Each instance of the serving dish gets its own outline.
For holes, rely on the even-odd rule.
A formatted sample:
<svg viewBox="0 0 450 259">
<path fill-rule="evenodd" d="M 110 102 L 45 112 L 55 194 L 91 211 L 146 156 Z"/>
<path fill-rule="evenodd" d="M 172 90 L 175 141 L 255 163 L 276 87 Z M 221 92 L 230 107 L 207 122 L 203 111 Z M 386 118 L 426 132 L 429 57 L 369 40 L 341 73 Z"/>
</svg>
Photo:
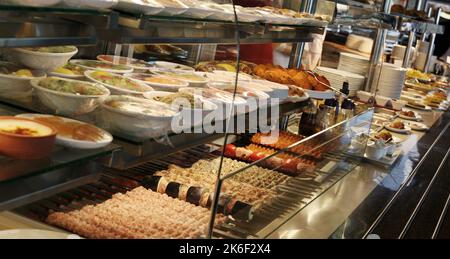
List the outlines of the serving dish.
<svg viewBox="0 0 450 259">
<path fill-rule="evenodd" d="M 14 54 L 18 62 L 26 66 L 31 68 L 40 70 L 51 71 L 57 68 L 64 66 L 68 61 L 71 58 L 79 51 L 75 46 L 61 46 L 59 47 L 53 47 L 31 48 L 13 48 Z"/>
<path fill-rule="evenodd" d="M 188 10 L 188 6 L 187 6 L 180 1 L 176 0 L 155 0 L 158 2 L 162 5 L 165 7 L 163 8 L 159 14 L 162 15 L 166 15 L 170 16 L 175 15 L 179 15 L 187 11 Z"/>
<path fill-rule="evenodd" d="M 177 70 L 195 71 L 195 69 L 189 66 L 184 65 L 176 63 L 163 61 L 155 61 L 154 64 L 156 68 L 168 69 Z"/>
<path fill-rule="evenodd" d="M 212 72 L 214 77 L 214 75 L 217 75 L 224 78 L 228 78 L 227 82 L 228 81 L 231 81 L 233 84 L 236 80 L 236 72 L 226 71 L 219 70 L 215 70 Z M 251 81 L 252 79 L 253 78 L 249 75 L 245 73 L 241 72 L 239 72 L 238 77 L 238 81 Z"/>
<path fill-rule="evenodd" d="M 372 141 L 368 141 L 367 144 L 365 152 L 365 156 L 369 159 L 376 160 L 380 159 L 385 156 L 387 152 L 387 148 L 385 146 L 381 146 L 376 143 L 377 142 Z"/>
<path fill-rule="evenodd" d="M 172 121 L 177 122 L 179 121 L 179 112 L 170 107 L 170 105 L 146 99 L 129 96 L 117 95 L 113 95 L 106 98 L 106 99 L 101 105 L 101 122 L 104 127 L 114 134 L 130 136 L 131 137 L 141 139 L 147 139 L 161 136 L 168 133 L 171 129 L 171 125 Z"/>
<path fill-rule="evenodd" d="M 86 69 L 79 66 L 72 64 L 68 63 L 62 67 L 54 69 L 53 71 L 49 72 L 49 75 L 52 76 L 61 77 L 65 78 L 81 80 L 85 78 L 84 73 Z"/>
<path fill-rule="evenodd" d="M 32 89 L 30 82 L 33 78 L 41 78 L 47 76 L 43 71 L 33 70 L 29 70 L 17 64 L 9 62 L 4 62 L 0 61 L 0 95 L 6 97 L 10 97 L 15 94 L 22 94 L 28 92 Z"/>
<path fill-rule="evenodd" d="M 409 125 L 412 130 L 421 131 L 425 131 L 429 129 L 430 128 L 425 125 L 425 124 L 418 122 L 409 122 Z"/>
<path fill-rule="evenodd" d="M 86 149 L 94 149 L 106 146 L 112 142 L 113 138 L 111 134 L 99 128 L 84 122 L 62 117 L 52 115 L 40 114 L 21 114 L 15 116 L 21 118 L 25 118 L 51 125 L 57 130 L 56 143 L 69 148 Z"/>
<path fill-rule="evenodd" d="M 227 87 L 219 88 L 220 89 L 227 92 L 232 93 L 230 94 L 236 93 L 236 97 L 237 95 L 243 99 L 247 100 L 247 102 L 251 99 L 258 101 L 258 105 L 264 104 L 267 105 L 268 100 L 270 97 L 268 94 L 260 90 L 251 88 L 251 87 L 244 86 L 238 85 L 235 89 L 234 85 L 228 85 Z"/>
<path fill-rule="evenodd" d="M 188 17 L 204 19 L 211 15 L 216 11 L 206 5 L 205 5 L 203 1 L 193 0 L 182 0 L 183 4 L 184 4 L 189 8 L 180 16 Z"/>
<path fill-rule="evenodd" d="M 70 60 L 70 64 L 78 65 L 79 66 L 87 70 L 99 70 L 108 72 L 113 73 L 122 74 L 129 73 L 133 72 L 133 68 L 125 65 L 107 63 L 102 61 L 94 60 L 72 59 L 74 60 Z"/>
<path fill-rule="evenodd" d="M 100 61 L 101 61 L 112 64 L 116 64 L 125 65 L 134 69 L 135 72 L 144 72 L 151 68 L 150 64 L 142 60 L 120 56 L 108 55 L 98 55 L 96 58 Z"/>
<path fill-rule="evenodd" d="M 176 79 L 163 75 L 156 74 L 138 73 L 129 73 L 124 75 L 128 78 L 130 78 L 136 80 L 142 83 L 144 83 L 150 86 L 156 90 L 176 92 L 181 88 L 189 86 L 189 82 L 183 81 Z"/>
<path fill-rule="evenodd" d="M 233 104 L 235 108 L 234 111 L 234 114 L 231 115 L 238 114 L 242 114 L 248 112 L 247 101 L 244 99 L 238 96 L 235 97 L 233 103 L 233 94 L 222 90 L 211 87 L 199 88 L 185 87 L 187 88 L 180 88 L 179 92 L 189 93 L 198 96 L 200 96 L 212 102 L 218 106 L 218 108 L 216 111 L 216 120 L 223 120 L 227 118 L 231 110 Z"/>
<path fill-rule="evenodd" d="M 402 111 L 397 113 L 398 116 L 403 119 L 416 121 L 420 121 L 422 118 L 418 113 L 411 110 L 404 110 Z"/>
<path fill-rule="evenodd" d="M 181 117 L 183 121 L 182 126 L 183 129 L 188 129 L 194 126 L 202 124 L 204 118 L 209 114 L 215 111 L 218 107 L 216 104 L 201 97 L 186 93 L 178 93 L 159 91 L 152 91 L 144 93 L 144 97 L 151 100 L 171 105 L 171 107 L 175 109 L 180 110 Z"/>
<path fill-rule="evenodd" d="M 155 0 L 145 0 L 145 2 L 142 0 L 120 0 L 116 6 L 115 5 L 115 9 L 121 10 L 126 12 L 142 14 L 149 15 L 154 15 L 160 13 L 164 8 L 164 6 Z"/>
<path fill-rule="evenodd" d="M 206 86 L 206 85 L 210 80 L 209 78 L 205 77 L 204 77 L 202 73 L 194 72 L 188 72 L 184 70 L 161 70 L 159 71 L 154 71 L 154 73 L 166 76 L 172 78 L 180 80 L 188 83 L 190 87 L 199 87 Z"/>
<path fill-rule="evenodd" d="M 120 95 L 121 94 L 141 95 L 145 92 L 154 90 L 153 88 L 144 83 L 137 80 L 132 79 L 119 74 L 115 74 L 103 71 L 90 70 L 85 72 L 85 76 L 90 80 L 96 83 L 98 83 L 108 88 L 112 94 Z"/>
<path fill-rule="evenodd" d="M 70 115 L 81 115 L 93 111 L 110 93 L 110 91 L 102 85 L 93 83 L 58 77 L 49 77 L 47 78 L 40 78 L 31 80 L 31 83 L 34 88 L 36 95 L 43 105 L 51 109 L 57 114 Z"/>
<path fill-rule="evenodd" d="M 432 111 L 432 108 L 430 106 L 419 104 L 421 103 L 415 102 L 408 102 L 406 105 L 406 106 L 417 109 L 425 111 Z"/>
<path fill-rule="evenodd" d="M 401 121 L 394 121 L 394 122 L 386 124 L 385 127 L 387 130 L 398 133 L 404 134 L 408 134 L 411 132 L 411 128 L 408 123 Z M 402 128 L 398 127 L 401 123 L 403 126 Z"/>
<path fill-rule="evenodd" d="M 57 132 L 51 125 L 27 119 L 7 116 L 0 116 L 0 154 L 17 159 L 40 159 L 49 156 L 53 149 L 55 142 Z"/>
</svg>

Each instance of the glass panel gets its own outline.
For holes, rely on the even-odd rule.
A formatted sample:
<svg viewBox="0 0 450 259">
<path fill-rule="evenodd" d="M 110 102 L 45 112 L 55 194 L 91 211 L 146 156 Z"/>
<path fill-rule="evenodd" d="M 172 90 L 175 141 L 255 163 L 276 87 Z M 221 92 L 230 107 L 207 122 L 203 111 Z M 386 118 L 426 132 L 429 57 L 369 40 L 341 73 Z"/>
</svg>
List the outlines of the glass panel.
<svg viewBox="0 0 450 259">
<path fill-rule="evenodd" d="M 259 133 L 249 136 L 241 136 L 235 143 L 226 145 L 226 157 L 222 166 L 221 187 L 217 211 L 218 215 L 229 215 L 228 221 L 221 225 L 215 225 L 216 235 L 226 235 L 263 238 L 267 236 L 286 222 L 294 215 L 311 202 L 358 165 L 365 151 L 371 124 L 373 109 L 372 109 L 333 126 L 310 137 L 302 138 L 301 136 L 281 131 L 271 135 L 267 135 Z M 250 163 L 244 166 L 239 161 Z"/>
</svg>

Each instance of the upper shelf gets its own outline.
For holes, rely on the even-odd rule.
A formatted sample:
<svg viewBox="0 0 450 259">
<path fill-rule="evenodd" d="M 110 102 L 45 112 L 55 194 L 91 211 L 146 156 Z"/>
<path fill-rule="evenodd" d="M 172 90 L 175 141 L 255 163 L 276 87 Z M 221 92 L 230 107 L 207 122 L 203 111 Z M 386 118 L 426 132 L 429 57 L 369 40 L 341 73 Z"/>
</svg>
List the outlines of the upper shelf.
<svg viewBox="0 0 450 259">
<path fill-rule="evenodd" d="M 322 33 L 327 22 L 313 19 L 302 19 L 302 24 L 297 25 L 287 24 L 273 24 L 257 22 L 242 22 L 238 23 L 207 19 L 200 19 L 170 16 L 132 15 L 116 11 L 53 7 L 29 7 L 0 5 L 0 47 L 50 46 L 55 45 L 93 45 L 102 40 L 123 44 L 158 44 L 162 43 L 185 44 L 237 44 L 236 28 L 239 32 L 240 42 L 244 44 L 249 43 L 257 43 L 308 42 L 312 40 L 310 33 Z"/>
<path fill-rule="evenodd" d="M 310 20 L 300 25 L 276 24 L 272 24 L 256 22 L 238 22 L 240 23 L 207 19 L 201 19 L 167 16 L 127 16 L 121 15 L 119 19 L 119 27 L 110 29 L 99 30 L 99 38 L 115 43 L 130 44 L 153 44 L 165 43 L 188 44 L 237 44 L 236 29 L 239 31 L 240 43 L 244 44 L 249 43 L 266 43 L 297 42 L 308 42 L 312 40 L 310 33 L 322 33 L 326 22 Z"/>
</svg>

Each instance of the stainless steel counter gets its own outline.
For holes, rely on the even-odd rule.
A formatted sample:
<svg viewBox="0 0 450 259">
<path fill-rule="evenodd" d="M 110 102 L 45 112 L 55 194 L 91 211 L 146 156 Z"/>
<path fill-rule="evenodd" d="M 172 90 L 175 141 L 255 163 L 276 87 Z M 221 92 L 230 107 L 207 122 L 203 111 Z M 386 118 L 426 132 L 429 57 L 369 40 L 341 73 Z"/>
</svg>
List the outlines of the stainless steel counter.
<svg viewBox="0 0 450 259">
<path fill-rule="evenodd" d="M 401 147 L 403 154 L 398 160 L 392 168 L 385 168 L 364 162 L 348 174 L 314 201 L 303 209 L 288 222 L 272 233 L 268 238 L 328 238 L 334 234 L 333 238 L 347 238 L 344 231 L 335 232 L 340 225 L 345 230 L 346 224 L 350 224 L 349 217 L 352 212 L 365 201 L 368 196 L 377 186 L 381 186 L 394 192 L 398 190 L 406 181 L 414 168 L 414 165 L 421 157 L 418 151 L 417 143 L 427 132 L 412 131 L 411 135 L 392 134 L 401 138 L 408 138 L 402 143 Z M 423 123 L 430 127 L 438 122 L 441 118 L 443 112 L 437 111 L 428 112 L 418 111 L 423 116 Z M 360 236 L 362 236 L 369 226 L 370 222 L 358 222 L 357 225 L 362 226 Z M 350 238 L 355 238 L 358 234 L 356 229 Z"/>
</svg>

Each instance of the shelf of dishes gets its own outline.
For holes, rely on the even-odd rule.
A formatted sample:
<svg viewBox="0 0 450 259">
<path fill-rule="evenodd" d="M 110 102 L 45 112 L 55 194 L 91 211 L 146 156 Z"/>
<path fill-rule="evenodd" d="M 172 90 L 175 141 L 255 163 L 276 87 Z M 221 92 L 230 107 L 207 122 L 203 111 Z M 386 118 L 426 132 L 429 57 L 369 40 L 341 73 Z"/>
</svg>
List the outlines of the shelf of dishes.
<svg viewBox="0 0 450 259">
<path fill-rule="evenodd" d="M 0 46 L 5 47 L 38 46 L 62 45 L 66 44 L 83 45 L 94 44 L 99 40 L 106 40 L 118 43 L 218 43 L 236 43 L 234 30 L 239 29 L 239 35 L 242 43 L 297 42 L 312 41 L 308 34 L 312 32 L 321 33 L 329 21 L 328 17 L 301 14 L 291 10 L 266 7 L 252 9 L 237 6 L 238 27 L 234 22 L 235 18 L 232 5 L 222 5 L 207 1 L 184 0 L 188 5 L 176 0 L 146 1 L 120 1 L 113 11 L 69 7 L 49 6 L 39 7 L 38 3 L 26 1 L 22 4 L 29 4 L 37 6 L 0 5 L 0 13 L 5 18 L 0 25 L 5 28 L 0 35 Z M 17 12 L 24 15 L 17 16 Z M 20 29 L 27 26 L 27 30 Z M 35 19 L 29 17 L 40 17 Z"/>
<path fill-rule="evenodd" d="M 220 4 L 213 1 L 205 0 L 145 0 L 93 1 L 38 1 L 24 1 L 18 0 L 6 5 L 0 2 L 0 11 L 10 11 L 21 12 L 77 14 L 108 15 L 113 10 L 137 16 L 143 15 L 169 17 L 176 18 L 180 17 L 198 19 L 205 19 L 217 21 L 229 21 L 233 22 L 237 19 L 240 22 L 257 22 L 292 25 L 300 25 L 325 26 L 331 18 L 324 15 L 315 15 L 306 13 L 302 13 L 287 9 L 276 8 L 271 6 L 257 7 L 244 7 L 237 5 L 233 5 L 231 1 Z M 62 6 L 59 2 L 63 2 Z"/>
<path fill-rule="evenodd" d="M 441 116 L 442 112 L 438 111 L 425 110 L 409 107 L 396 112 L 386 109 L 381 108 L 376 108 L 373 118 L 370 135 L 369 136 L 370 140 L 367 145 L 366 151 L 364 154 L 364 160 L 375 165 L 388 168 L 392 167 L 399 159 L 403 153 L 403 143 L 407 143 L 411 137 L 415 139 L 417 135 L 421 135 L 425 132 L 429 130 L 437 118 Z"/>
<path fill-rule="evenodd" d="M 117 56 L 99 55 L 97 60 L 89 60 L 69 59 L 77 52 L 77 48 L 73 46 L 15 48 L 9 53 L 11 59 L 19 63 L 4 62 L 0 63 L 0 95 L 3 101 L 32 113 L 50 114 L 47 116 L 38 116 L 40 120 L 51 120 L 51 124 L 59 120 L 69 123 L 69 119 L 50 116 L 56 114 L 92 124 L 109 131 L 117 138 L 127 142 L 128 153 L 139 158 L 153 155 L 160 145 L 157 141 L 151 140 L 167 137 L 178 145 L 182 145 L 177 138 L 187 141 L 186 137 L 173 137 L 173 133 L 189 132 L 198 128 L 201 134 L 206 126 L 211 126 L 215 132 L 225 132 L 225 128 L 217 126 L 217 122 L 222 122 L 228 117 L 232 107 L 236 118 L 252 115 L 255 122 L 262 113 L 271 115 L 273 111 L 278 116 L 295 111 L 305 105 L 309 97 L 327 98 L 335 94 L 327 89 L 329 83 L 326 78 L 310 71 L 291 69 L 283 69 L 277 66 L 257 65 L 247 62 L 241 62 L 236 97 L 232 106 L 236 71 L 236 62 L 231 60 L 198 63 L 195 68 L 180 64 L 160 61 L 151 63 Z M 198 134 L 199 141 L 206 136 Z"/>
<path fill-rule="evenodd" d="M 401 83 L 395 85 L 390 81 L 381 80 L 378 85 L 378 91 L 376 95 L 372 93 L 361 91 L 357 91 L 356 95 L 358 100 L 365 103 L 370 103 L 374 104 L 378 107 L 396 111 L 401 111 L 405 106 L 416 109 L 426 111 L 436 110 L 445 111 L 450 107 L 450 101 L 448 98 L 449 83 L 447 77 L 439 77 L 435 75 L 421 72 L 421 71 L 413 69 L 409 69 L 405 71 L 403 70 L 404 79 L 398 80 Z M 395 66 L 390 67 L 395 68 Z"/>
<path fill-rule="evenodd" d="M 306 24 L 299 25 L 277 24 L 255 23 L 248 23 L 239 22 L 237 27 L 235 23 L 221 21 L 200 19 L 163 17 L 155 16 L 123 17 L 119 18 L 118 28 L 99 30 L 99 38 L 112 42 L 119 43 L 207 43 L 237 44 L 235 31 L 239 30 L 240 43 L 259 43 L 282 42 L 307 42 L 312 40 L 310 33 L 322 33 L 325 28 Z"/>
</svg>

